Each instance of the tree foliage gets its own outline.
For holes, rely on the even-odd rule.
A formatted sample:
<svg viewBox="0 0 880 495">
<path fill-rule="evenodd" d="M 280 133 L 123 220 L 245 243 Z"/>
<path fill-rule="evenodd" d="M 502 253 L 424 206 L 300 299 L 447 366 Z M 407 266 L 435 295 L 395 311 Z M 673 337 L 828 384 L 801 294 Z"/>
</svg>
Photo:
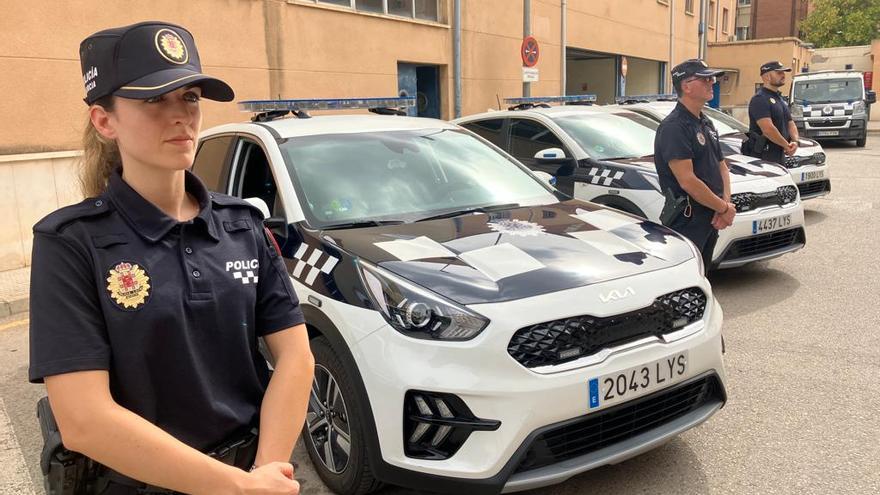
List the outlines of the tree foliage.
<svg viewBox="0 0 880 495">
<path fill-rule="evenodd" d="M 863 45 L 870 44 L 873 39 L 880 38 L 880 0 L 814 0 L 815 8 L 800 25 L 804 41 L 812 43 L 818 48 Z"/>
</svg>

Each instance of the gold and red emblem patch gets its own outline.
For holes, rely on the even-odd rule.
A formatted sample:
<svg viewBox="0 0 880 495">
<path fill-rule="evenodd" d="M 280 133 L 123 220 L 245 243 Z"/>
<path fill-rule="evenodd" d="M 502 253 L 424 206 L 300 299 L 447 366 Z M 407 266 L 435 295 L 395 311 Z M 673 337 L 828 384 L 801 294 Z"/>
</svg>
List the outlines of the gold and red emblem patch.
<svg viewBox="0 0 880 495">
<path fill-rule="evenodd" d="M 135 310 L 144 304 L 149 296 L 151 287 L 149 277 L 145 270 L 137 265 L 127 262 L 121 262 L 111 268 L 109 272 L 107 289 L 111 297 L 117 305 L 123 309 L 130 310 Z"/>
<path fill-rule="evenodd" d="M 173 63 L 180 64 L 185 64 L 188 60 L 188 54 L 186 46 L 181 37 L 175 32 L 169 29 L 160 29 L 156 35 L 156 46 L 160 54 L 166 59 Z"/>
</svg>

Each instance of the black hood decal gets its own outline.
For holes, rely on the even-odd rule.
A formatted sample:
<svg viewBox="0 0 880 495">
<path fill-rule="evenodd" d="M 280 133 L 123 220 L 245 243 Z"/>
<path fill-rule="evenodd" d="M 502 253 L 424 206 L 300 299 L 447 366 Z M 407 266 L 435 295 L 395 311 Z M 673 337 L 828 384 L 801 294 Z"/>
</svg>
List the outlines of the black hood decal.
<svg viewBox="0 0 880 495">
<path fill-rule="evenodd" d="M 414 223 L 369 228 L 326 231 L 321 238 L 331 252 L 345 252 L 353 258 L 361 258 L 462 304 L 472 304 L 513 300 L 607 281 L 677 265 L 693 257 L 693 252 L 683 239 L 664 227 L 590 203 L 573 200 L 548 206 L 523 207 L 486 214 L 474 214 Z"/>
</svg>

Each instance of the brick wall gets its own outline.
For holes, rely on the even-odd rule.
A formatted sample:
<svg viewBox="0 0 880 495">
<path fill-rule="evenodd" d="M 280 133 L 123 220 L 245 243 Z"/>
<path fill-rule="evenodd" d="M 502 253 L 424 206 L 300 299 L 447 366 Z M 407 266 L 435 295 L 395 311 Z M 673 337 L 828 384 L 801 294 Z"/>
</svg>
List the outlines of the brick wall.
<svg viewBox="0 0 880 495">
<path fill-rule="evenodd" d="M 752 39 L 760 39 L 780 37 L 799 37 L 799 23 L 806 17 L 810 2 L 806 0 L 752 0 Z"/>
</svg>

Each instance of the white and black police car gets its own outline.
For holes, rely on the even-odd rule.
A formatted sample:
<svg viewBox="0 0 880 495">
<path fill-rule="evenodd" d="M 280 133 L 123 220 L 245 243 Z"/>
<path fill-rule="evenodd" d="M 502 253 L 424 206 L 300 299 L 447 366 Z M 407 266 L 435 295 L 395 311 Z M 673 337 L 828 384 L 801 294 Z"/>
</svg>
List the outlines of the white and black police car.
<svg viewBox="0 0 880 495">
<path fill-rule="evenodd" d="M 504 100 L 512 105 L 507 111 L 494 111 L 466 117 L 453 121 L 495 144 L 534 170 L 551 174 L 557 179 L 556 187 L 568 196 L 605 205 L 658 222 L 664 202 L 653 160 L 653 144 L 658 122 L 623 108 L 612 106 L 594 106 L 595 95 L 512 98 Z M 805 245 L 804 215 L 798 192 L 787 171 L 779 165 L 758 160 L 740 161 L 735 157 L 727 157 L 730 168 L 732 201 L 738 209 L 733 225 L 721 231 L 713 255 L 713 268 L 734 268 L 751 262 L 769 259 L 800 249 Z M 567 103 L 561 106 L 550 106 L 549 103 Z"/>
<path fill-rule="evenodd" d="M 830 170 L 824 150 L 818 142 L 801 136 L 798 148 L 793 156 L 786 156 L 782 164 L 788 171 L 799 190 L 801 200 L 808 200 L 829 194 L 831 190 Z M 733 117 L 713 108 L 705 107 L 702 112 L 712 121 L 718 133 L 723 153 L 732 160 L 743 162 L 756 162 L 755 158 L 741 154 L 742 143 L 747 138 L 748 126 Z M 675 108 L 675 95 L 644 95 L 621 97 L 617 101 L 625 108 L 649 117 L 660 122 Z"/>
<path fill-rule="evenodd" d="M 337 115 L 309 117 L 306 110 L 367 107 L 384 114 L 415 99 L 381 99 L 242 102 L 243 109 L 259 112 L 251 122 L 218 126 L 203 132 L 193 169 L 213 190 L 247 199 L 261 210 L 278 243 L 304 311 L 317 367 L 303 437 L 318 474 L 336 494 L 365 494 L 386 483 L 431 491 L 474 494 L 512 492 L 558 483 L 584 471 L 643 453 L 710 418 L 726 401 L 721 332 L 722 312 L 703 273 L 700 257 L 690 243 L 665 227 L 602 206 L 565 198 L 520 163 L 456 125 L 437 120 L 393 115 Z M 300 118 L 281 118 L 289 110 Z"/>
</svg>

